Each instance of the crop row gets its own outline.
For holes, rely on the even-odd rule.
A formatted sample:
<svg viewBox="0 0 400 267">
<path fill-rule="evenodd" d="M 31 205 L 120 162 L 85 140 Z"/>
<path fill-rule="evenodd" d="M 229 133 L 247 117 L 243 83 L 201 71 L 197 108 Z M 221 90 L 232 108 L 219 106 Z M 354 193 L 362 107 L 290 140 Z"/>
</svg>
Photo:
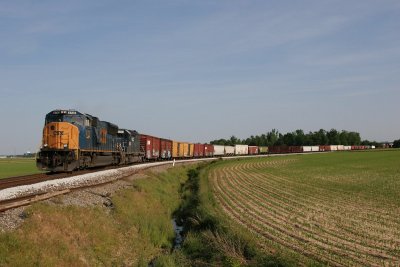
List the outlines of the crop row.
<svg viewBox="0 0 400 267">
<path fill-rule="evenodd" d="M 281 164 L 290 164 L 290 161 L 267 161 L 251 163 L 250 162 L 225 165 L 215 168 L 210 173 L 210 177 L 216 197 L 222 208 L 231 217 L 262 237 L 260 242 L 272 241 L 303 255 L 333 265 L 346 265 L 377 266 L 391 264 L 399 264 L 400 230 L 398 218 L 391 217 L 389 211 L 374 210 L 373 206 L 367 206 L 368 212 L 363 212 L 363 203 L 346 196 L 341 197 L 340 192 L 336 191 L 331 194 L 320 188 L 298 183 L 287 177 L 282 177 L 268 173 L 268 167 L 277 166 Z"/>
</svg>

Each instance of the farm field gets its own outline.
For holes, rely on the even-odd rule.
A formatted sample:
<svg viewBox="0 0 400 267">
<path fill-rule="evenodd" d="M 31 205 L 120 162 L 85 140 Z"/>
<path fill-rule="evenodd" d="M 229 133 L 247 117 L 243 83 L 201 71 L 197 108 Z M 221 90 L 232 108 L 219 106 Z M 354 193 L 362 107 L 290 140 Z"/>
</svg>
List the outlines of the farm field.
<svg viewBox="0 0 400 267">
<path fill-rule="evenodd" d="M 38 173 L 40 172 L 36 167 L 35 159 L 33 158 L 7 158 L 5 159 L 0 159 L 0 179 L 3 178 L 16 176 L 30 174 Z"/>
<path fill-rule="evenodd" d="M 208 176 L 218 206 L 232 219 L 242 225 L 257 236 L 257 242 L 268 253 L 285 255 L 302 264 L 309 264 L 317 262 L 334 266 L 400 266 L 400 151 L 380 151 L 378 152 L 346 152 L 237 160 L 220 162 L 210 169 Z"/>
</svg>

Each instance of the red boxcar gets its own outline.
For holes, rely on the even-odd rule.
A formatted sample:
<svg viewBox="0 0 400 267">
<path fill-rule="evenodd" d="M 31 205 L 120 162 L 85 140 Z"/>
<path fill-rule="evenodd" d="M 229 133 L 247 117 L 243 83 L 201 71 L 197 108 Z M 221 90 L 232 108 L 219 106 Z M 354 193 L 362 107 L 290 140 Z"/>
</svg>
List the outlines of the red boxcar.
<svg viewBox="0 0 400 267">
<path fill-rule="evenodd" d="M 140 137 L 140 150 L 144 152 L 145 154 L 145 158 L 149 160 L 155 160 L 159 158 L 160 156 L 160 138 L 148 135 L 141 134 Z"/>
<path fill-rule="evenodd" d="M 160 139 L 160 158 L 163 159 L 168 159 L 172 158 L 172 140 L 162 139 Z"/>
<path fill-rule="evenodd" d="M 213 157 L 214 155 L 214 146 L 210 144 L 204 144 L 204 156 L 207 157 Z"/>
<path fill-rule="evenodd" d="M 329 145 L 320 145 L 319 147 L 319 151 L 331 151 L 331 146 Z"/>
<path fill-rule="evenodd" d="M 248 154 L 251 155 L 255 155 L 259 154 L 259 147 L 257 146 L 248 146 Z"/>
<path fill-rule="evenodd" d="M 194 144 L 194 152 L 193 156 L 196 157 L 203 157 L 204 155 L 204 146 L 206 145 L 202 144 Z"/>
</svg>

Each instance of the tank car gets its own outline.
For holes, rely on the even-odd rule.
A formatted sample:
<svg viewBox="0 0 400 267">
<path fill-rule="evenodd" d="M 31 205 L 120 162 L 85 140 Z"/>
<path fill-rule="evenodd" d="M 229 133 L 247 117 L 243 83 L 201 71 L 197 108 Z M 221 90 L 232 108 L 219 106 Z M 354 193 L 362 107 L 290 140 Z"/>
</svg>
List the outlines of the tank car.
<svg viewBox="0 0 400 267">
<path fill-rule="evenodd" d="M 117 125 L 105 121 L 101 121 L 96 117 L 73 110 L 54 110 L 46 115 L 43 133 L 42 146 L 37 157 L 36 164 L 39 169 L 54 172 L 64 171 L 69 172 L 74 170 L 100 166 L 125 164 L 142 161 L 144 153 L 140 151 L 140 139 L 139 134 L 135 131 L 123 129 L 119 129 Z"/>
</svg>

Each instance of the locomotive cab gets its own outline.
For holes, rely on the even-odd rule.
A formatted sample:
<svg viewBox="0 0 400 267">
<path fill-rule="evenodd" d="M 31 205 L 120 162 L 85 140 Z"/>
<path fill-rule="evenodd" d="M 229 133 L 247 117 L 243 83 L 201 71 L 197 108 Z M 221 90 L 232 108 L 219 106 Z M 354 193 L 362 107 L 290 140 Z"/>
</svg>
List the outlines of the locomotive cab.
<svg viewBox="0 0 400 267">
<path fill-rule="evenodd" d="M 42 170 L 46 170 L 54 172 L 57 171 L 71 171 L 79 167 L 79 156 L 78 154 L 80 129 L 84 122 L 82 114 L 72 110 L 56 110 L 47 114 L 43 131 L 42 146 L 36 161 L 37 167 Z"/>
</svg>

